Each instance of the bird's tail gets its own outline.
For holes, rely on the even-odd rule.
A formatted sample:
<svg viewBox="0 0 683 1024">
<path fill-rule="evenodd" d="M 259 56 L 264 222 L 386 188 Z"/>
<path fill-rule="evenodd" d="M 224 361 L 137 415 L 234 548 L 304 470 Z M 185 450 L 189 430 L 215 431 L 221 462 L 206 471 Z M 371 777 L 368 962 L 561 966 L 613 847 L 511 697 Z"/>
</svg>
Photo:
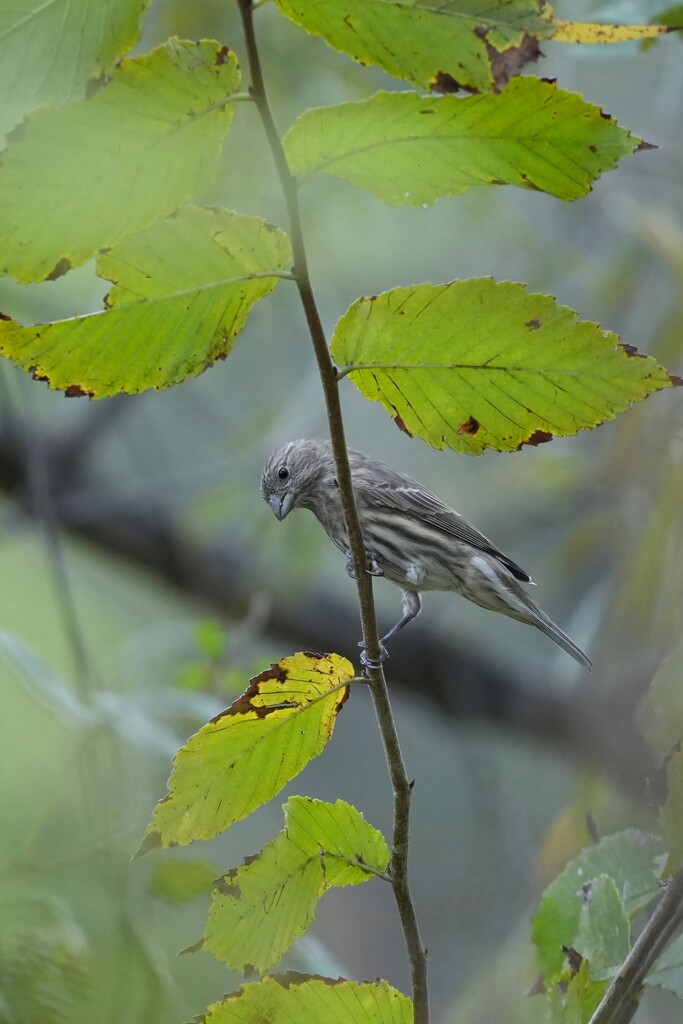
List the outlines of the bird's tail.
<svg viewBox="0 0 683 1024">
<path fill-rule="evenodd" d="M 543 612 L 536 606 L 536 615 L 533 623 L 542 633 L 548 637 L 583 667 L 589 671 L 593 669 L 592 663 L 583 651 Z"/>
</svg>

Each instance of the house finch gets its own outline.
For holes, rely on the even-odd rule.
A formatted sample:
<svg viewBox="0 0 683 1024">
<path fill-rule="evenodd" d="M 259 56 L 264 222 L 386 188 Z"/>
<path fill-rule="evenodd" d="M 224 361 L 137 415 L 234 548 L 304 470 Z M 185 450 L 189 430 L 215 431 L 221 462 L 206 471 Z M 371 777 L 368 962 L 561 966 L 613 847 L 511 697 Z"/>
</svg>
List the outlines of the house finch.
<svg viewBox="0 0 683 1024">
<path fill-rule="evenodd" d="M 421 611 L 421 591 L 454 591 L 486 609 L 497 611 L 537 628 L 588 670 L 593 667 L 589 659 L 559 627 L 535 604 L 521 584 L 533 582 L 528 574 L 468 522 L 419 483 L 392 468 L 357 451 L 348 450 L 356 502 L 368 560 L 367 571 L 399 585 L 403 593 L 403 616 L 381 640 L 385 657 L 384 645 Z M 332 541 L 347 556 L 346 571 L 353 577 L 354 573 L 330 441 L 316 439 L 300 439 L 287 443 L 270 456 L 263 471 L 261 493 L 280 521 L 295 507 L 311 509 Z"/>
</svg>

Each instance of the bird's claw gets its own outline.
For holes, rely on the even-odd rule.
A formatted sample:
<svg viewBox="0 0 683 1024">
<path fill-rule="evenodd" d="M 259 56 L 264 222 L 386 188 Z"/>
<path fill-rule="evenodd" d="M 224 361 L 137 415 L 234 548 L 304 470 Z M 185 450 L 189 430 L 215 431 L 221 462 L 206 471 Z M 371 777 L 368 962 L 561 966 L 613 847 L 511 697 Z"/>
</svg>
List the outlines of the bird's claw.
<svg viewBox="0 0 683 1024">
<path fill-rule="evenodd" d="M 380 577 L 384 575 L 384 571 L 379 563 L 377 556 L 373 552 L 368 552 L 367 555 L 368 559 L 367 566 L 367 571 L 371 576 Z"/>
<path fill-rule="evenodd" d="M 355 580 L 357 579 L 355 571 L 353 557 L 351 551 L 346 551 L 346 559 L 345 570 L 351 579 Z"/>
<path fill-rule="evenodd" d="M 384 572 L 379 563 L 378 557 L 375 553 L 367 551 L 366 553 L 367 557 L 366 570 L 370 575 L 377 577 L 383 576 Z M 351 579 L 356 580 L 357 578 L 355 571 L 353 556 L 351 550 L 346 550 L 346 559 L 345 570 Z"/>
<path fill-rule="evenodd" d="M 364 641 L 359 641 L 358 646 L 362 648 L 360 656 L 360 661 L 362 666 L 367 669 L 376 670 L 380 669 L 384 661 L 386 661 L 389 656 L 387 649 L 381 642 L 380 645 L 380 657 L 376 660 L 369 657 L 366 652 Z"/>
</svg>

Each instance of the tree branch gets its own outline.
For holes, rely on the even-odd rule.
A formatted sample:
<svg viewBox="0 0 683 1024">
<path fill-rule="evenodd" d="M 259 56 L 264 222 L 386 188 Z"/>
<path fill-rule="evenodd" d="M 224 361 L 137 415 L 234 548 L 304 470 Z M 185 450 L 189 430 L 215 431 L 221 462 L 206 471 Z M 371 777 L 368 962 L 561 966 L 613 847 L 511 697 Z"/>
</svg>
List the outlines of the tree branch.
<svg viewBox="0 0 683 1024">
<path fill-rule="evenodd" d="M 643 929 L 618 973 L 613 979 L 599 1006 L 591 1018 L 589 1024 L 628 1024 L 637 1009 L 640 995 L 645 979 L 657 960 L 672 940 L 683 923 L 683 867 L 666 884 L 666 889 L 650 919 Z"/>
<path fill-rule="evenodd" d="M 303 235 L 296 182 L 291 173 L 269 105 L 254 28 L 252 0 L 237 0 L 243 25 L 254 98 L 274 161 L 287 208 L 297 287 L 311 337 L 323 390 L 340 494 L 356 577 L 365 651 L 371 661 L 377 663 L 381 656 L 371 578 L 366 571 L 366 554 L 352 483 L 336 371 L 330 355 L 311 283 Z M 408 779 L 401 752 L 383 669 L 368 670 L 368 677 L 392 783 L 394 798 L 394 823 L 390 873 L 410 961 L 415 1024 L 428 1024 L 429 1014 L 426 953 L 420 935 L 408 879 L 409 815 L 412 785 Z"/>
</svg>

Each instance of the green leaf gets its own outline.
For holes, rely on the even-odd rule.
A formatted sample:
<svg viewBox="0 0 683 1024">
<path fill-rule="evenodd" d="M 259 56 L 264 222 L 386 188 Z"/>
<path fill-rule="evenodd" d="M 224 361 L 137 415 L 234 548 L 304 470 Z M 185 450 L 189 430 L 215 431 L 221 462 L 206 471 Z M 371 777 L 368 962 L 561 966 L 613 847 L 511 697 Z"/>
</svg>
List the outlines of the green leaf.
<svg viewBox="0 0 683 1024">
<path fill-rule="evenodd" d="M 368 824 L 356 808 L 340 800 L 334 804 L 293 796 L 285 805 L 285 829 L 254 858 L 249 858 L 242 867 L 232 870 L 222 878 L 214 894 L 202 945 L 231 968 L 246 973 L 255 970 L 261 973 L 279 961 L 295 940 L 305 933 L 315 918 L 317 900 L 331 887 L 358 884 L 369 880 L 375 872 L 385 872 L 391 855 L 381 833 Z"/>
<path fill-rule="evenodd" d="M 168 859 L 156 864 L 152 876 L 152 888 L 157 895 L 171 903 L 179 903 L 188 901 L 200 895 L 210 892 L 221 873 L 220 867 L 210 861 L 197 859 L 193 860 Z"/>
<path fill-rule="evenodd" d="M 61 103 L 83 95 L 88 81 L 98 74 L 112 71 L 117 58 L 136 44 L 138 38 L 140 17 L 149 0 L 35 0 L 0 4 L 0 94 L 3 98 L 0 114 L 0 135 L 4 135 L 26 111 L 48 102 Z"/>
<path fill-rule="evenodd" d="M 549 981 L 562 970 L 564 961 L 563 946 L 575 947 L 584 899 L 582 887 L 603 874 L 612 878 L 629 919 L 645 907 L 659 892 L 658 884 L 666 854 L 665 845 L 659 837 L 632 829 L 603 838 L 600 843 L 585 849 L 574 859 L 545 891 L 533 921 L 533 939 L 538 949 L 540 966 L 545 979 Z"/>
<path fill-rule="evenodd" d="M 666 875 L 673 873 L 683 864 L 683 751 L 679 748 L 669 758 L 666 769 L 667 793 L 665 802 L 660 812 L 660 821 L 663 833 L 669 848 L 669 857 L 665 870 Z"/>
<path fill-rule="evenodd" d="M 27 282 L 56 277 L 129 234 L 138 231 L 207 187 L 215 179 L 222 142 L 234 115 L 229 98 L 240 83 L 236 57 L 217 43 L 169 41 L 148 54 L 122 61 L 109 82 L 91 98 L 59 109 L 42 109 L 28 116 L 4 154 L 0 174 L 0 235 L 3 239 L 0 272 Z"/>
<path fill-rule="evenodd" d="M 630 925 L 619 890 L 613 879 L 604 873 L 581 886 L 581 908 L 577 931 L 573 946 L 590 964 L 591 977 L 595 980 L 610 978 L 621 965 L 630 951 Z"/>
<path fill-rule="evenodd" d="M 479 455 L 486 447 L 510 451 L 597 426 L 655 390 L 681 383 L 649 357 L 641 356 L 632 347 L 619 345 L 617 336 L 591 323 L 578 321 L 576 313 L 548 296 L 527 293 L 525 285 L 483 278 L 438 285 L 424 284 L 397 289 L 355 301 L 337 325 L 331 345 L 333 358 L 367 398 L 381 403 L 402 429 L 436 447 Z"/>
<path fill-rule="evenodd" d="M 224 210 L 211 210 L 190 206 L 125 239 L 97 261 L 99 274 L 115 282 L 106 300 L 107 311 L 49 324 L 23 327 L 11 321 L 0 322 L 0 352 L 56 389 L 97 398 L 168 387 L 198 374 L 231 351 L 234 338 L 243 327 L 251 307 L 274 288 L 278 278 L 268 275 L 282 270 L 291 260 L 289 241 L 283 232 L 256 217 L 247 217 Z"/>
<path fill-rule="evenodd" d="M 564 1024 L 588 1024 L 592 1016 L 600 1002 L 607 986 L 607 982 L 597 982 L 592 979 L 589 963 L 584 960 L 581 964 L 578 971 L 571 979 L 568 984 L 564 1001 L 565 1007 Z"/>
<path fill-rule="evenodd" d="M 645 980 L 645 984 L 662 987 L 675 994 L 683 1001 L 683 935 L 675 939 L 658 960 L 650 973 Z"/>
<path fill-rule="evenodd" d="M 377 65 L 391 75 L 423 88 L 451 92 L 458 88 L 486 90 L 510 77 L 506 62 L 518 71 L 526 61 L 535 59 L 540 53 L 534 37 L 545 38 L 553 34 L 550 9 L 532 0 L 505 0 L 492 4 L 483 0 L 404 0 L 400 3 L 389 0 L 275 0 L 282 13 L 311 34 L 322 36 L 331 47 L 364 64 Z"/>
<path fill-rule="evenodd" d="M 551 194 L 566 201 L 578 198 L 590 191 L 590 184 L 603 172 L 613 168 L 622 156 L 632 153 L 641 142 L 577 94 L 556 88 L 554 84 L 533 78 L 516 78 L 500 93 L 459 99 L 449 96 L 428 99 L 413 93 L 379 93 L 364 102 L 307 110 L 283 139 L 292 171 L 305 175 L 322 172 L 344 178 L 393 205 L 426 206 L 441 197 L 459 194 L 474 186 L 510 184 Z"/>
<path fill-rule="evenodd" d="M 286 975 L 266 977 L 259 982 L 246 985 L 220 1002 L 209 1007 L 206 1013 L 197 1018 L 198 1024 L 268 1024 L 367 1024 L 413 1024 L 412 1001 L 384 981 L 362 983 L 306 976 L 292 973 Z"/>
<path fill-rule="evenodd" d="M 251 680 L 249 688 L 230 708 L 217 716 L 190 738 L 175 757 L 168 795 L 156 805 L 141 851 L 156 846 L 185 845 L 195 840 L 212 838 L 270 799 L 314 757 L 321 753 L 332 734 L 337 715 L 348 695 L 347 681 L 353 677 L 354 669 L 350 662 L 336 654 L 324 656 L 301 653 L 282 660 Z"/>
</svg>

